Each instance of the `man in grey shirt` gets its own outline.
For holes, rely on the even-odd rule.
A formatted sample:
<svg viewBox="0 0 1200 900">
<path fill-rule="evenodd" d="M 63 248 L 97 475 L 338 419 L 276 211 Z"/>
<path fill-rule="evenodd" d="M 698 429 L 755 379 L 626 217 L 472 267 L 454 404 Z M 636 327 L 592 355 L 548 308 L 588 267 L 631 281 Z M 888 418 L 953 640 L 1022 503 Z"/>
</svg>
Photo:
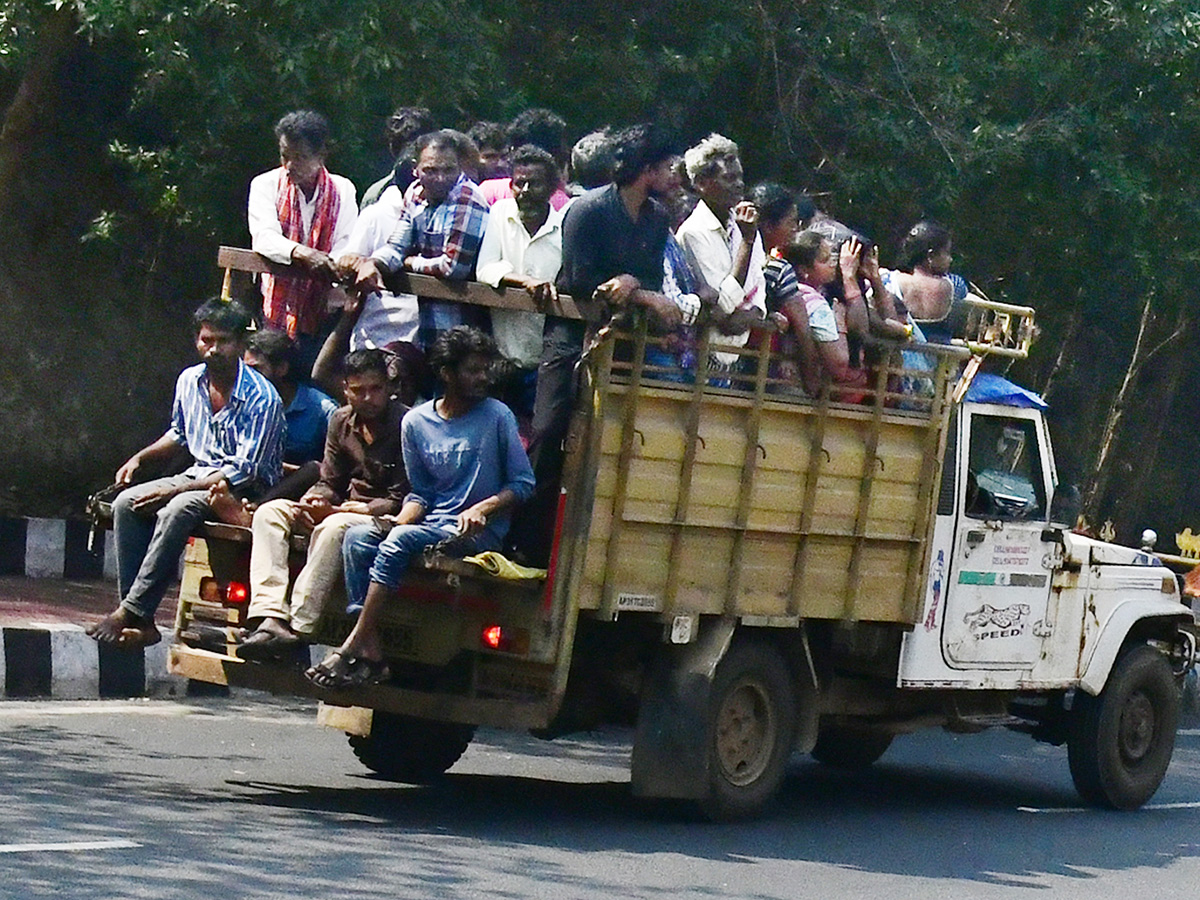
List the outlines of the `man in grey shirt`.
<svg viewBox="0 0 1200 900">
<path fill-rule="evenodd" d="M 456 551 L 465 554 L 498 549 L 509 527 L 511 508 L 532 496 L 534 474 L 519 438 L 515 416 L 504 404 L 488 396 L 489 371 L 496 354 L 494 343 L 482 331 L 459 325 L 440 335 L 430 352 L 430 363 L 443 384 L 444 395 L 410 410 L 401 426 L 401 449 L 412 489 L 386 537 L 374 524 L 351 527 L 346 533 L 343 549 L 348 594 L 352 605 L 363 604 L 359 619 L 347 639 L 321 663 L 305 672 L 310 681 L 323 688 L 342 688 L 387 681 L 391 675 L 382 655 L 379 628 L 382 613 L 399 588 L 411 559 L 426 547 L 457 536 Z"/>
</svg>

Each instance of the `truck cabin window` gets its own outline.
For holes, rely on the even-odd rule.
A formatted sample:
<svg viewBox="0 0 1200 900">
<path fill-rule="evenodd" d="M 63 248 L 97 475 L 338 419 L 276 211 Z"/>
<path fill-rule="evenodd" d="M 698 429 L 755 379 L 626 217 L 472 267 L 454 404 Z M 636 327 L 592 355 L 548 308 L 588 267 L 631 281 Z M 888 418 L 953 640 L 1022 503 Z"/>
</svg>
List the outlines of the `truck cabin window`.
<svg viewBox="0 0 1200 900">
<path fill-rule="evenodd" d="M 975 415 L 972 419 L 967 484 L 966 512 L 969 516 L 985 519 L 1036 519 L 1044 517 L 1046 506 L 1043 474 L 1034 422 L 1024 419 Z"/>
</svg>

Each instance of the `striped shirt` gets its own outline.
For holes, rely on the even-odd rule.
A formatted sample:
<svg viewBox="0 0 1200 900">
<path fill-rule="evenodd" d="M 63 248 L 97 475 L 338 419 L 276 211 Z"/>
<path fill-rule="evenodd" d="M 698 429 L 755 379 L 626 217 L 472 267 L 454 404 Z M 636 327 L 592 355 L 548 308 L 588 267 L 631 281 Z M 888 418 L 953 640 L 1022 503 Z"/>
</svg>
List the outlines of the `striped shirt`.
<svg viewBox="0 0 1200 900">
<path fill-rule="evenodd" d="M 254 485 L 271 486 L 280 478 L 286 427 L 282 403 L 276 391 L 264 377 L 239 360 L 235 384 L 224 408 L 219 413 L 213 413 L 208 390 L 207 366 L 203 363 L 185 369 L 177 380 L 170 425 L 167 435 L 190 452 L 195 461 L 186 474 L 200 478 L 218 469 L 233 487 Z"/>
</svg>

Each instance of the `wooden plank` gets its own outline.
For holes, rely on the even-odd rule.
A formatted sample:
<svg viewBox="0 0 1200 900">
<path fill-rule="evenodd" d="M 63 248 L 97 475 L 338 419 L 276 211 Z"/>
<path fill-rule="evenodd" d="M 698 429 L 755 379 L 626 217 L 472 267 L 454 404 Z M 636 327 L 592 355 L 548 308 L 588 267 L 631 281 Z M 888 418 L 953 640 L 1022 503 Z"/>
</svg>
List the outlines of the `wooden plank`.
<svg viewBox="0 0 1200 900">
<path fill-rule="evenodd" d="M 616 570 L 622 532 L 626 490 L 632 461 L 639 403 L 642 395 L 639 389 L 643 373 L 648 325 L 645 314 L 640 317 L 634 345 L 634 356 L 629 379 L 629 391 L 626 395 L 620 448 L 617 463 L 617 475 L 616 494 L 613 500 L 613 511 L 606 553 L 601 613 L 615 619 L 618 591 L 612 575 Z"/>
<path fill-rule="evenodd" d="M 169 649 L 168 672 L 210 683 L 244 687 L 280 695 L 313 697 L 332 705 L 355 706 L 437 720 L 512 729 L 545 728 L 550 719 L 548 702 L 474 698 L 457 695 L 426 692 L 383 685 L 378 685 L 335 691 L 321 689 L 307 681 L 299 669 L 283 665 L 248 664 L 236 658 L 176 644 Z"/>
<path fill-rule="evenodd" d="M 495 289 L 482 283 L 471 281 L 451 281 L 410 273 L 400 273 L 388 279 L 388 286 L 397 292 L 414 294 L 419 297 L 460 302 L 487 307 L 546 313 L 564 318 L 583 319 L 585 315 L 570 296 L 563 294 L 545 310 L 538 308 L 527 292 L 519 289 Z M 271 261 L 251 250 L 226 246 L 218 248 L 217 262 L 219 267 L 230 270 L 292 278 L 308 276 L 297 267 L 282 265 Z"/>
<path fill-rule="evenodd" d="M 843 621 L 851 622 L 857 619 L 856 607 L 861 583 L 861 570 L 865 531 L 867 523 L 875 474 L 879 462 L 878 449 L 889 371 L 890 356 L 877 369 L 871 420 L 865 444 L 859 489 L 858 501 L 853 531 L 855 535 L 852 547 L 845 594 L 843 601 Z"/>
<path fill-rule="evenodd" d="M 759 441 L 763 408 L 766 392 L 766 385 L 771 357 L 770 352 L 771 340 L 769 334 L 761 334 L 757 357 L 753 404 L 749 413 L 745 433 L 745 448 L 739 492 L 735 515 L 735 530 L 725 594 L 725 610 L 728 615 L 736 614 L 744 561 L 745 530 L 748 524 L 755 476 L 760 450 Z"/>
<path fill-rule="evenodd" d="M 829 390 L 827 385 L 820 395 L 816 412 L 817 421 L 812 426 L 804 498 L 798 530 L 798 542 L 789 591 L 787 615 L 799 615 L 803 598 L 801 592 L 804 571 L 809 550 L 808 540 L 812 527 L 818 484 L 822 468 L 822 458 L 827 452 L 823 446 L 826 423 L 829 415 Z"/>
<path fill-rule="evenodd" d="M 916 621 L 923 605 L 925 584 L 930 564 L 929 550 L 932 545 L 932 532 L 935 521 L 934 508 L 937 501 L 937 490 L 942 459 L 945 453 L 949 412 L 947 408 L 953 380 L 951 376 L 957 372 L 958 361 L 942 356 L 935 371 L 934 397 L 930 420 L 925 433 L 923 462 L 918 485 L 917 516 L 913 526 L 913 537 L 921 539 L 910 551 L 903 615 L 906 621 Z"/>
<path fill-rule="evenodd" d="M 691 390 L 685 424 L 684 453 L 681 466 L 677 500 L 672 523 L 672 533 L 664 600 L 664 610 L 673 611 L 678 591 L 683 533 L 683 528 L 687 520 L 697 448 L 700 440 L 699 425 L 709 373 L 710 328 L 703 328 L 697 352 L 697 364 L 695 377 Z"/>
</svg>

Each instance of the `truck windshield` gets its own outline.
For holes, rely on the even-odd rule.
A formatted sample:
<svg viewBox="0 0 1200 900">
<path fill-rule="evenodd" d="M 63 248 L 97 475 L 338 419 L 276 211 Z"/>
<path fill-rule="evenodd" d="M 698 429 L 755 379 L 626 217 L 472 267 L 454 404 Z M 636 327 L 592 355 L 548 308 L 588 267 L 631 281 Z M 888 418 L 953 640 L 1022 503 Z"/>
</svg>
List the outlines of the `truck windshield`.
<svg viewBox="0 0 1200 900">
<path fill-rule="evenodd" d="M 1030 420 L 995 416 L 977 415 L 972 417 L 966 511 L 969 516 L 990 519 L 1036 519 L 1044 516 L 1046 506 L 1043 476 L 1034 422 Z"/>
</svg>

